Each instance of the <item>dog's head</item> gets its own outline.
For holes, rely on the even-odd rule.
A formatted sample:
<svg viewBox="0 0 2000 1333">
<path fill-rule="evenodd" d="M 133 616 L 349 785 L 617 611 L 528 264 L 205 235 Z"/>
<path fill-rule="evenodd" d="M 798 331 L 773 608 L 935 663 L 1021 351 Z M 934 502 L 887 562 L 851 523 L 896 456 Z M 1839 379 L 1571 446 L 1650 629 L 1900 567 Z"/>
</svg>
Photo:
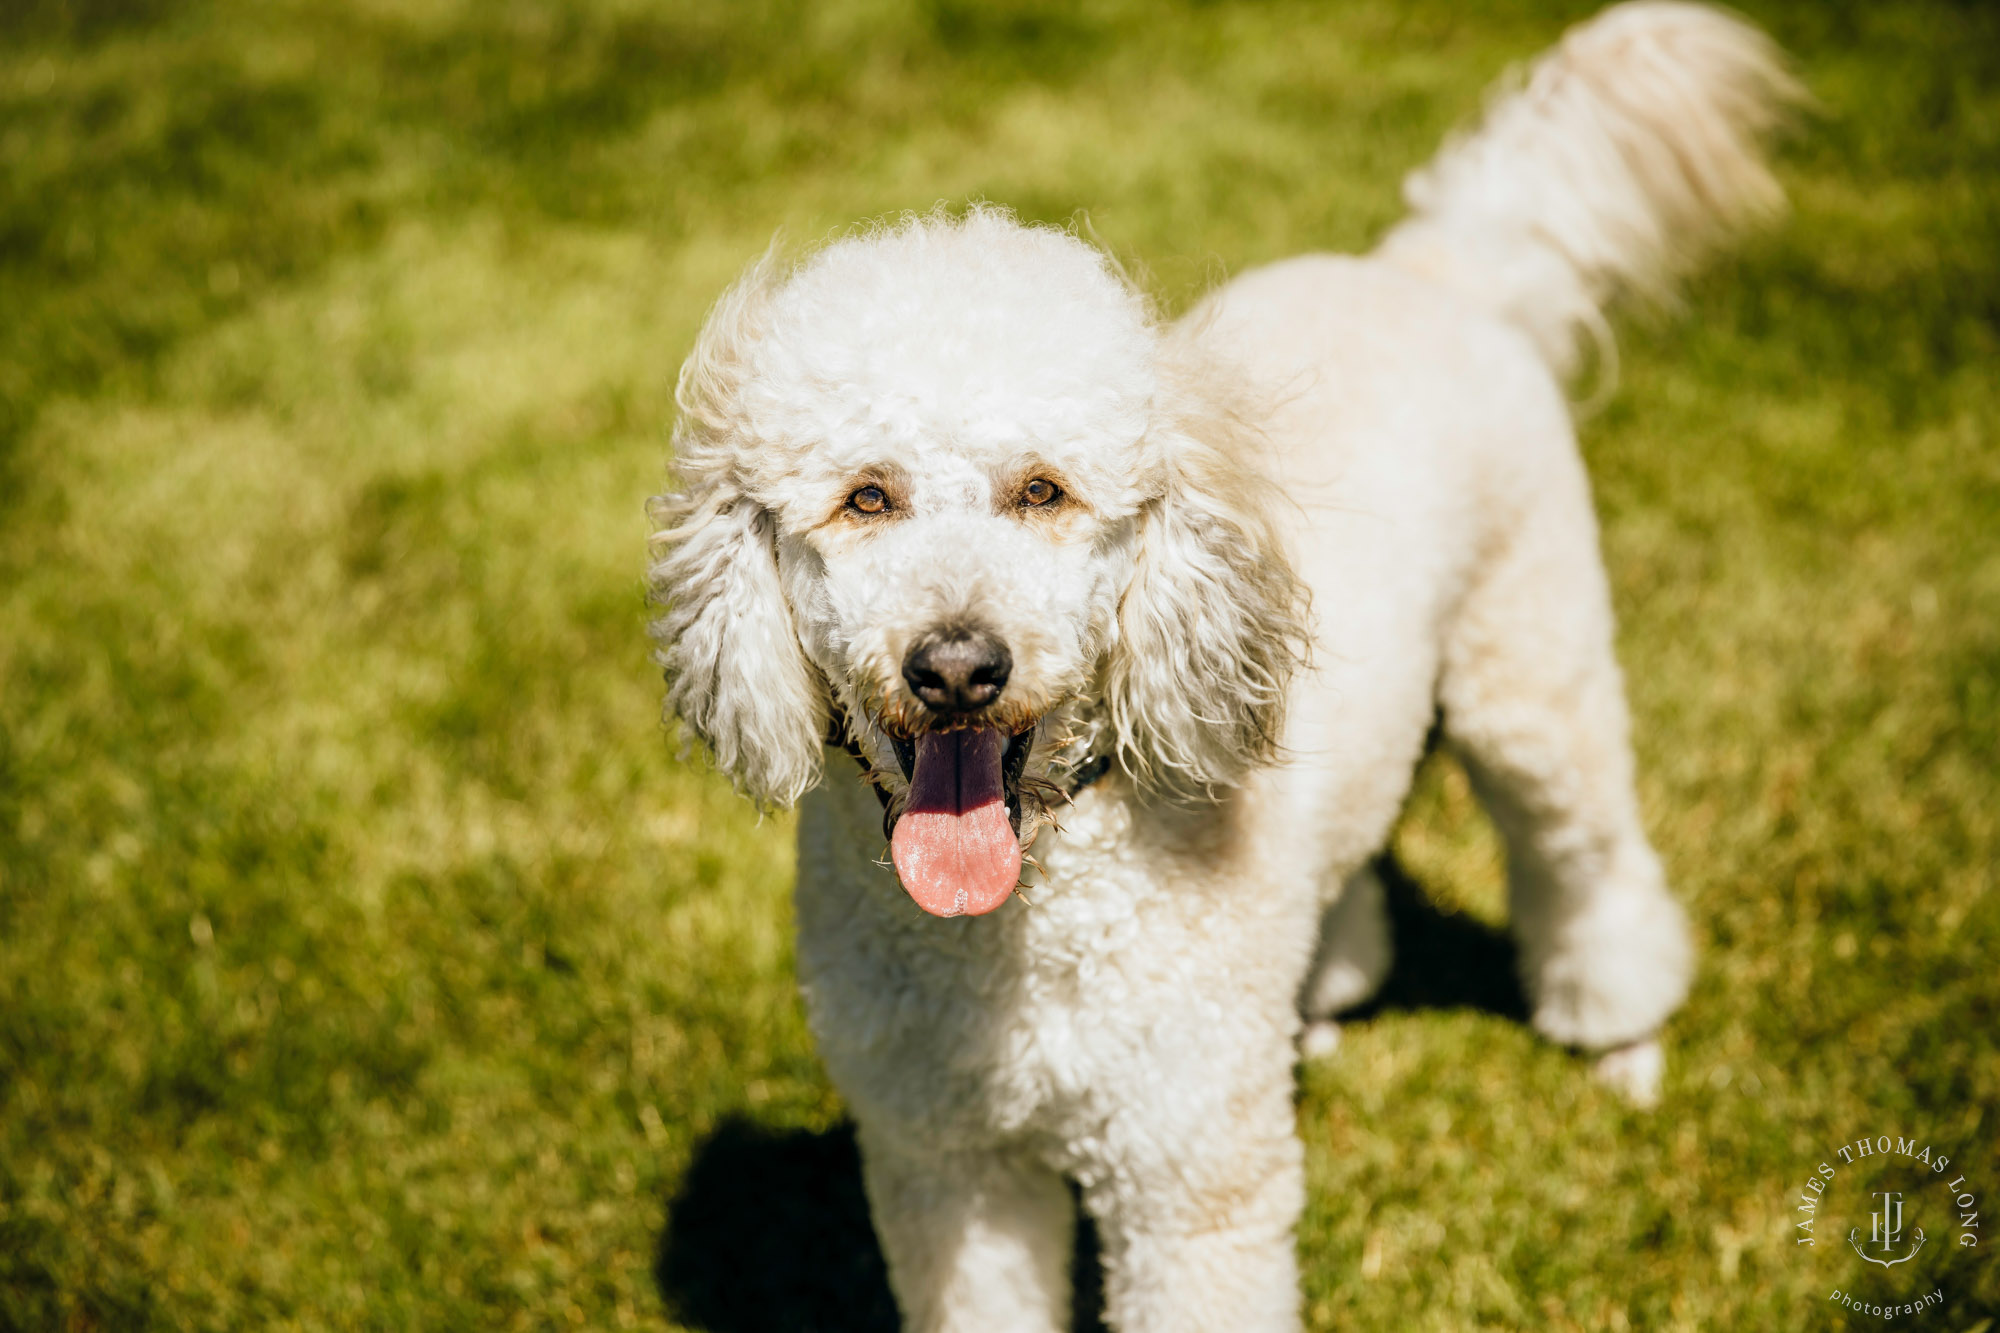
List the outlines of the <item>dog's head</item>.
<svg viewBox="0 0 2000 1333">
<path fill-rule="evenodd" d="M 938 915 L 975 914 L 1001 905 L 1018 882 L 1022 854 L 1083 765 L 1110 759 L 1146 792 L 1171 800 L 1228 786 L 1275 751 L 1288 677 L 1302 650 L 1303 598 L 1266 517 L 1240 414 L 1229 411 L 1104 257 L 1074 237 L 981 208 L 959 219 L 933 216 L 833 243 L 790 272 L 767 259 L 717 304 L 681 374 L 674 466 L 680 489 L 653 504 L 660 528 L 651 575 L 668 704 L 745 793 L 766 804 L 788 805 L 819 779 L 826 739 L 849 740 L 886 796 L 896 869 L 917 903 Z"/>
</svg>

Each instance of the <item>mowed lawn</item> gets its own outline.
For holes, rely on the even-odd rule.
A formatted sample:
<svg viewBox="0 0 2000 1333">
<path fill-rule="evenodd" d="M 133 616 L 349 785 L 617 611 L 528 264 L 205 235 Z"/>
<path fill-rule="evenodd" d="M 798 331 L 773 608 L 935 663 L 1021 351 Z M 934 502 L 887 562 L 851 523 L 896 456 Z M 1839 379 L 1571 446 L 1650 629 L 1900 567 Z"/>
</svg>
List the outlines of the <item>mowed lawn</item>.
<svg viewBox="0 0 2000 1333">
<path fill-rule="evenodd" d="M 760 819 L 664 734 L 643 626 L 644 500 L 662 482 L 674 373 L 710 300 L 777 232 L 803 245 L 860 219 L 978 198 L 1087 231 L 1175 309 L 1220 277 L 1304 248 L 1364 248 L 1398 215 L 1398 182 L 1506 69 L 1591 8 L 1552 0 L 1141 4 L 1137 0 L 650 4 L 634 0 L 18 0 L 0 10 L 0 1326 L 23 1329 L 684 1327 L 729 1332 L 889 1327 L 838 1099 L 816 1061 L 793 986 L 788 819 Z M 1822 105 L 1780 152 L 1795 215 L 1695 281 L 1680 311 L 1621 318 L 1622 387 L 1583 428 L 1620 615 L 1648 823 L 1704 947 L 1659 1110 L 1630 1111 L 1523 1026 L 1507 973 L 1500 852 L 1455 769 L 1433 762 L 1395 844 L 1402 968 L 1335 1057 L 1302 1071 L 1299 1113 L 1313 1189 L 1299 1239 L 1310 1328 L 1782 1329 L 1841 1325 L 1826 1297 L 1857 1265 L 1793 1243 L 1799 1185 L 1843 1141 L 1914 1134 L 1950 1153 L 2000 1220 L 2000 14 L 1986 4 L 1759 3 L 1747 6 L 1792 52 Z M 1938 1210 L 1928 1275 L 1946 1298 L 1919 1326 L 1963 1333 L 2000 1308 L 2000 1235 L 1957 1249 Z"/>
</svg>

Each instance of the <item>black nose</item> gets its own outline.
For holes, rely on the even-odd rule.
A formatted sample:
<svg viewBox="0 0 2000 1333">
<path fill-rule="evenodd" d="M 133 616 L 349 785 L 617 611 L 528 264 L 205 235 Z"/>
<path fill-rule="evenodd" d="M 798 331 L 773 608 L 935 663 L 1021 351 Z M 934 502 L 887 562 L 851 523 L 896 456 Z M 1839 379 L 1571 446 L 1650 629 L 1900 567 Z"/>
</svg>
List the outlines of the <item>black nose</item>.
<svg viewBox="0 0 2000 1333">
<path fill-rule="evenodd" d="M 959 632 L 951 635 L 931 637 L 918 643 L 904 660 L 903 675 L 912 692 L 931 709 L 942 712 L 964 712 L 984 707 L 998 698 L 1011 674 L 1012 655 L 1001 641 L 983 632 Z"/>
</svg>

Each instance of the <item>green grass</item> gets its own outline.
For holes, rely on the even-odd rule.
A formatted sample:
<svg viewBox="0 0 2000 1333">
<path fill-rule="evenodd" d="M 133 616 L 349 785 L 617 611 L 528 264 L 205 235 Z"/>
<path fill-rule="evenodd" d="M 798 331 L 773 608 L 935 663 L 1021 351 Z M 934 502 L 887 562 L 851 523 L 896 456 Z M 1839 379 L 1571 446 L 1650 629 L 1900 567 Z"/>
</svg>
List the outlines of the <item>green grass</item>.
<svg viewBox="0 0 2000 1333">
<path fill-rule="evenodd" d="M 1089 228 L 1176 306 L 1216 277 L 1301 248 L 1363 246 L 1397 215 L 1396 185 L 1506 64 L 1536 52 L 1588 5 L 1376 0 L 1346 6 L 857 0 L 829 5 L 21 0 L 0 23 L 0 1325 L 17 1329 L 651 1327 L 790 1327 L 859 1328 L 881 1279 L 855 1229 L 852 1164 L 791 983 L 788 824 L 757 817 L 663 738 L 642 628 L 643 499 L 661 479 L 673 373 L 709 300 L 778 230 L 807 241 L 858 218 L 974 197 Z M 1825 105 L 1783 155 L 1795 218 L 1698 281 L 1677 316 L 1625 321 L 1623 391 L 1585 430 L 1618 603 L 1650 826 L 1705 947 L 1660 1111 L 1624 1110 L 1570 1057 L 1444 983 L 1426 1003 L 1386 1005 L 1301 1080 L 1313 1195 L 1300 1238 L 1311 1327 L 1747 1329 L 1829 1325 L 1838 1254 L 1792 1246 L 1796 1187 L 1841 1142 L 1879 1131 L 1923 1135 L 1953 1155 L 2000 1217 L 2000 258 L 2000 15 L 1980 5 L 1754 3 Z M 1499 854 L 1453 769 L 1432 766 L 1396 844 L 1433 932 L 1492 962 Z M 1949 1303 L 1920 1326 L 1962 1330 L 2000 1308 L 1993 1235 L 1977 1252 L 1934 1254 Z M 786 1247 L 753 1262 L 767 1209 L 774 1235 L 845 1246 L 842 1272 L 759 1305 Z"/>
</svg>

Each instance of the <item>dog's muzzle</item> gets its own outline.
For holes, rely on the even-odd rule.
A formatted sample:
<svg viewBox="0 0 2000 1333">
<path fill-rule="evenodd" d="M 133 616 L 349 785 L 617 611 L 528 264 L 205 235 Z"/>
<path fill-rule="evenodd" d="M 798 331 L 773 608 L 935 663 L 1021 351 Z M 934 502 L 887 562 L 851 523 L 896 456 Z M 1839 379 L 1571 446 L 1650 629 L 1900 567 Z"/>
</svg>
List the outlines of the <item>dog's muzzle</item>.
<svg viewBox="0 0 2000 1333">
<path fill-rule="evenodd" d="M 994 711 L 1012 671 L 1012 654 L 1001 640 L 981 630 L 961 629 L 929 635 L 913 646 L 902 663 L 905 683 L 927 710 L 933 725 L 910 741 L 897 743 L 897 756 L 909 784 L 908 796 L 891 832 L 892 858 L 903 886 L 923 910 L 939 916 L 980 915 L 1003 904 L 1018 884 L 1024 855 L 1018 836 L 1018 780 L 1027 744 L 995 723 Z"/>
</svg>

